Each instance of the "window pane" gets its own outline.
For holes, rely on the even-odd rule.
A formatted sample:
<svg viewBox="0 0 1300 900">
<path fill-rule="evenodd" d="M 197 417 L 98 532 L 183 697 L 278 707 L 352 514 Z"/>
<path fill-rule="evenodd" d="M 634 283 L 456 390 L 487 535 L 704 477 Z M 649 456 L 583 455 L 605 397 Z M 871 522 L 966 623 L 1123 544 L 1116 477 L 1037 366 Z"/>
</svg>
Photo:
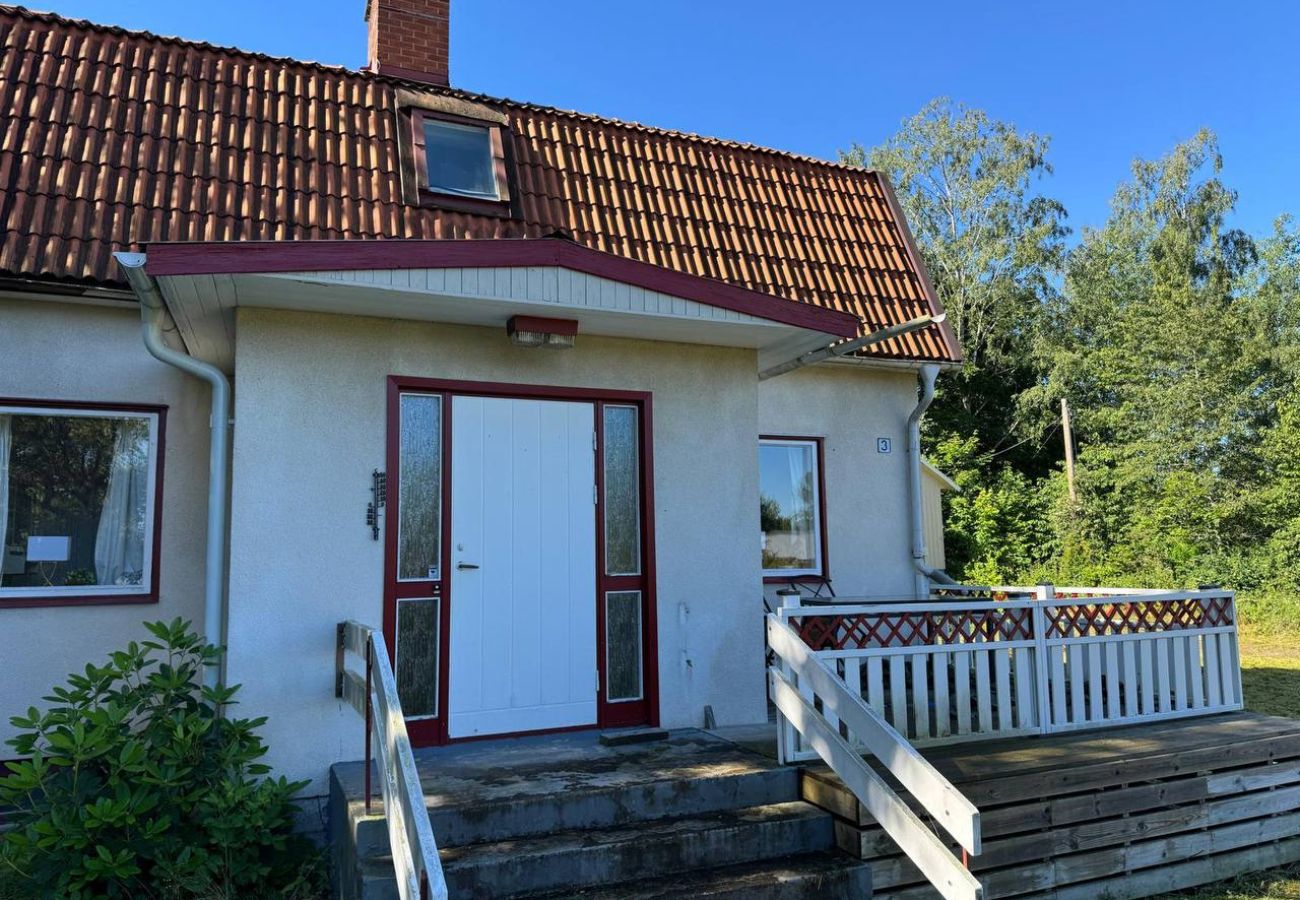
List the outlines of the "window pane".
<svg viewBox="0 0 1300 900">
<path fill-rule="evenodd" d="M 610 702 L 642 699 L 641 595 L 640 591 L 609 592 L 606 596 L 606 649 L 608 689 L 607 698 Z"/>
<path fill-rule="evenodd" d="M 395 673 L 399 698 L 406 717 L 437 716 L 438 686 L 439 614 L 439 602 L 437 598 L 399 599 L 397 614 L 397 640 Z"/>
<path fill-rule="evenodd" d="M 780 442 L 765 442 L 760 445 L 760 508 L 762 535 L 762 563 L 765 570 L 788 570 L 811 572 L 819 570 L 819 503 L 815 445 L 808 443 Z"/>
<path fill-rule="evenodd" d="M 402 395 L 400 402 L 398 529 L 398 574 L 400 580 L 434 580 L 439 579 L 442 517 L 442 479 L 441 396 L 432 395 Z"/>
<path fill-rule="evenodd" d="M 0 411 L 0 587 L 55 590 L 66 595 L 69 588 L 110 586 L 138 593 L 149 589 L 152 521 L 150 514 L 152 466 L 151 416 L 122 416 Z"/>
<path fill-rule="evenodd" d="M 495 162 L 491 145 L 491 135 L 488 129 L 426 119 L 424 127 L 429 186 L 432 190 L 453 193 L 496 198 Z"/>
<path fill-rule="evenodd" d="M 639 502 L 639 482 L 638 409 L 630 406 L 605 406 L 604 411 L 604 444 L 605 543 L 606 573 L 612 575 L 639 574 L 641 536 Z"/>
</svg>

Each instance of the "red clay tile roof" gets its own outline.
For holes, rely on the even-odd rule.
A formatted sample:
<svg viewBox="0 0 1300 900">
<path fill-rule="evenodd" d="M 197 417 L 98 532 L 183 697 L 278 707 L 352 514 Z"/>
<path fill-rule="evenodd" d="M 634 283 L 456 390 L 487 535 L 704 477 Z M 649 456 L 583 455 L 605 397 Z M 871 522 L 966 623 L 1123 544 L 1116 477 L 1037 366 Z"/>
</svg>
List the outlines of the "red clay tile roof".
<svg viewBox="0 0 1300 900">
<path fill-rule="evenodd" d="M 122 282 L 110 253 L 156 241 L 542 237 L 561 230 L 588 247 L 785 298 L 853 313 L 868 332 L 939 308 L 886 182 L 876 173 L 752 146 L 426 85 L 418 89 L 490 105 L 508 117 L 522 220 L 417 207 L 403 202 L 396 114 L 398 88 L 413 86 L 391 77 L 283 59 L 0 6 L 0 221 L 0 275 L 91 286 L 119 286 Z M 874 348 L 871 355 L 930 360 L 957 360 L 961 354 L 949 328 L 935 326 Z"/>
</svg>

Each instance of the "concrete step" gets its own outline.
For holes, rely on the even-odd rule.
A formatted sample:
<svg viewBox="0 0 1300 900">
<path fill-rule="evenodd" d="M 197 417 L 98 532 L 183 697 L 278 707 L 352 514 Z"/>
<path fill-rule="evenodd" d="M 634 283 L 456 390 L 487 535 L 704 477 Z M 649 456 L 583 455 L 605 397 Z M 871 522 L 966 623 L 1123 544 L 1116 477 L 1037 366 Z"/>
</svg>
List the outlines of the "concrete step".
<svg viewBox="0 0 1300 900">
<path fill-rule="evenodd" d="M 800 801 L 730 811 L 709 816 L 657 821 L 601 831 L 570 831 L 540 837 L 483 844 L 441 851 L 450 897 L 480 900 L 531 897 L 647 898 L 700 896 L 724 898 L 753 896 L 778 898 L 831 897 L 870 897 L 859 889 L 870 881 L 866 869 L 855 860 L 833 849 L 833 832 L 830 815 Z M 359 867 L 359 900 L 397 900 L 391 857 L 381 856 L 364 860 Z M 745 893 L 758 885 L 770 893 Z"/>
<path fill-rule="evenodd" d="M 458 777 L 453 763 L 441 762 L 425 786 L 426 804 L 438 845 L 445 848 L 580 829 L 603 829 L 664 818 L 702 815 L 799 799 L 798 772 L 728 745 L 709 743 L 685 748 L 662 743 L 639 748 L 604 750 L 544 767 L 503 766 L 495 773 L 475 768 Z M 363 772 L 357 763 L 334 767 L 332 814 L 344 815 L 352 823 L 348 838 L 361 858 L 389 853 L 381 800 L 373 803 L 371 816 L 365 815 L 358 783 Z"/>
<path fill-rule="evenodd" d="M 652 878 L 672 879 L 690 871 L 743 864 L 832 849 L 835 843 L 830 815 L 800 800 L 718 812 L 705 816 L 692 816 L 643 822 L 612 828 L 568 831 L 521 839 L 471 845 L 442 851 L 444 870 L 452 897 L 503 898 L 624 883 Z"/>
<path fill-rule="evenodd" d="M 710 900 L 870 900 L 872 890 L 869 864 L 850 858 L 837 850 L 691 872 L 669 878 L 661 877 L 596 888 L 555 892 L 536 896 L 550 900 L 684 900 L 688 898 L 706 898 Z"/>
</svg>

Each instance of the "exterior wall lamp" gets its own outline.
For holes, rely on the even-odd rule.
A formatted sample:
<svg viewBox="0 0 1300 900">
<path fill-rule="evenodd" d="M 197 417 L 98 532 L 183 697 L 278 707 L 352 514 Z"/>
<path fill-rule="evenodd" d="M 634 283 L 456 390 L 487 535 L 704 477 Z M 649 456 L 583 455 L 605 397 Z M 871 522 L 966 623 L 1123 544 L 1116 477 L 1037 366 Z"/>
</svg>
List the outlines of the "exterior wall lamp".
<svg viewBox="0 0 1300 900">
<path fill-rule="evenodd" d="M 565 349 L 573 347 L 578 330 L 578 320 L 515 315 L 508 320 L 506 329 L 510 339 L 516 346 L 535 348 Z"/>
</svg>

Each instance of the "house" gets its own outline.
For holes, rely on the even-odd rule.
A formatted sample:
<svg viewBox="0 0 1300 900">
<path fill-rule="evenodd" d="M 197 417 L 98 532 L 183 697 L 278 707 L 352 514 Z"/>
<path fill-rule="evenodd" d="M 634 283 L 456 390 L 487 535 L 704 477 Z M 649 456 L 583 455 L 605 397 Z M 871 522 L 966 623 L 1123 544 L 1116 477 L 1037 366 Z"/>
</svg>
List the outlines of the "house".
<svg viewBox="0 0 1300 900">
<path fill-rule="evenodd" d="M 803 354 L 941 312 L 887 181 L 881 175 L 784 153 L 458 91 L 448 86 L 445 2 L 372 4 L 369 70 L 353 72 L 5 8 L 6 195 L 3 225 L 6 492 L 3 656 L 23 675 L 5 688 L 8 707 L 38 696 L 66 672 L 137 635 L 140 618 L 187 616 L 229 645 L 226 678 L 243 684 L 244 703 L 269 715 L 273 764 L 287 775 L 322 780 L 329 764 L 349 755 L 351 715 L 319 690 L 332 665 L 334 623 L 350 618 L 387 628 L 416 743 L 589 725 L 701 725 L 707 706 L 721 725 L 765 719 L 763 659 L 751 646 L 765 581 L 831 578 L 840 594 L 884 597 L 914 594 L 906 443 L 921 365 L 955 363 L 960 352 L 946 324 L 928 324 L 857 352 L 762 379 Z M 209 425 L 213 377 L 229 383 L 228 526 L 212 507 Z M 140 303 L 169 350 L 219 372 L 200 377 L 151 357 L 142 336 Z M 37 486 L 69 445 L 97 459 L 81 484 L 64 475 L 49 495 Z M 388 476 L 376 530 L 366 520 L 376 470 Z M 760 496 L 777 521 L 758 553 Z M 228 529 L 228 548 L 208 557 L 208 527 Z M 217 608 L 204 611 L 205 585 L 216 581 Z M 62 637 L 55 653 L 39 637 L 55 627 Z M 405 39 L 433 26 L 418 52 Z"/>
<path fill-rule="evenodd" d="M 139 636 L 141 620 L 185 616 L 227 648 L 224 677 L 261 716 L 274 769 L 325 796 L 334 764 L 360 758 L 362 725 L 346 697 L 394 705 L 376 719 L 387 802 L 402 800 L 404 741 L 430 748 L 484 738 L 653 726 L 669 730 L 767 723 L 769 682 L 783 721 L 813 728 L 830 706 L 801 714 L 763 659 L 764 597 L 784 588 L 849 598 L 929 603 L 942 561 L 928 556 L 918 432 L 939 371 L 962 358 L 888 181 L 878 173 L 782 152 L 463 91 L 450 85 L 447 0 L 369 0 L 367 67 L 340 69 L 0 6 L 0 174 L 0 546 L 0 656 L 6 663 L 0 709 L 24 708 L 72 670 Z M 767 621 L 772 645 L 795 670 L 843 628 L 788 606 Z M 371 661 L 391 695 L 357 687 L 338 664 L 347 650 L 389 648 Z M 745 828 L 800 827 L 800 847 L 830 845 L 831 825 L 787 809 L 777 822 L 745 820 Z M 975 728 L 1011 716 L 980 684 Z M 763 789 L 797 790 L 794 775 L 758 773 Z M 806 758 L 807 736 L 783 739 L 784 762 Z M 791 651 L 780 636 L 798 626 L 809 650 Z M 867 655 L 898 644 L 898 636 L 859 647 Z M 397 854 L 415 831 L 389 831 Z M 534 814 L 531 828 L 574 821 Z M 436 866 L 423 837 L 414 856 Z M 1241 705 L 1220 691 L 1215 709 Z"/>
<path fill-rule="evenodd" d="M 952 491 L 960 491 L 960 487 L 950 477 L 922 458 L 922 505 L 921 509 L 926 553 L 924 562 L 927 567 L 937 572 L 943 572 L 946 568 L 946 560 L 944 534 L 943 494 Z"/>
</svg>

